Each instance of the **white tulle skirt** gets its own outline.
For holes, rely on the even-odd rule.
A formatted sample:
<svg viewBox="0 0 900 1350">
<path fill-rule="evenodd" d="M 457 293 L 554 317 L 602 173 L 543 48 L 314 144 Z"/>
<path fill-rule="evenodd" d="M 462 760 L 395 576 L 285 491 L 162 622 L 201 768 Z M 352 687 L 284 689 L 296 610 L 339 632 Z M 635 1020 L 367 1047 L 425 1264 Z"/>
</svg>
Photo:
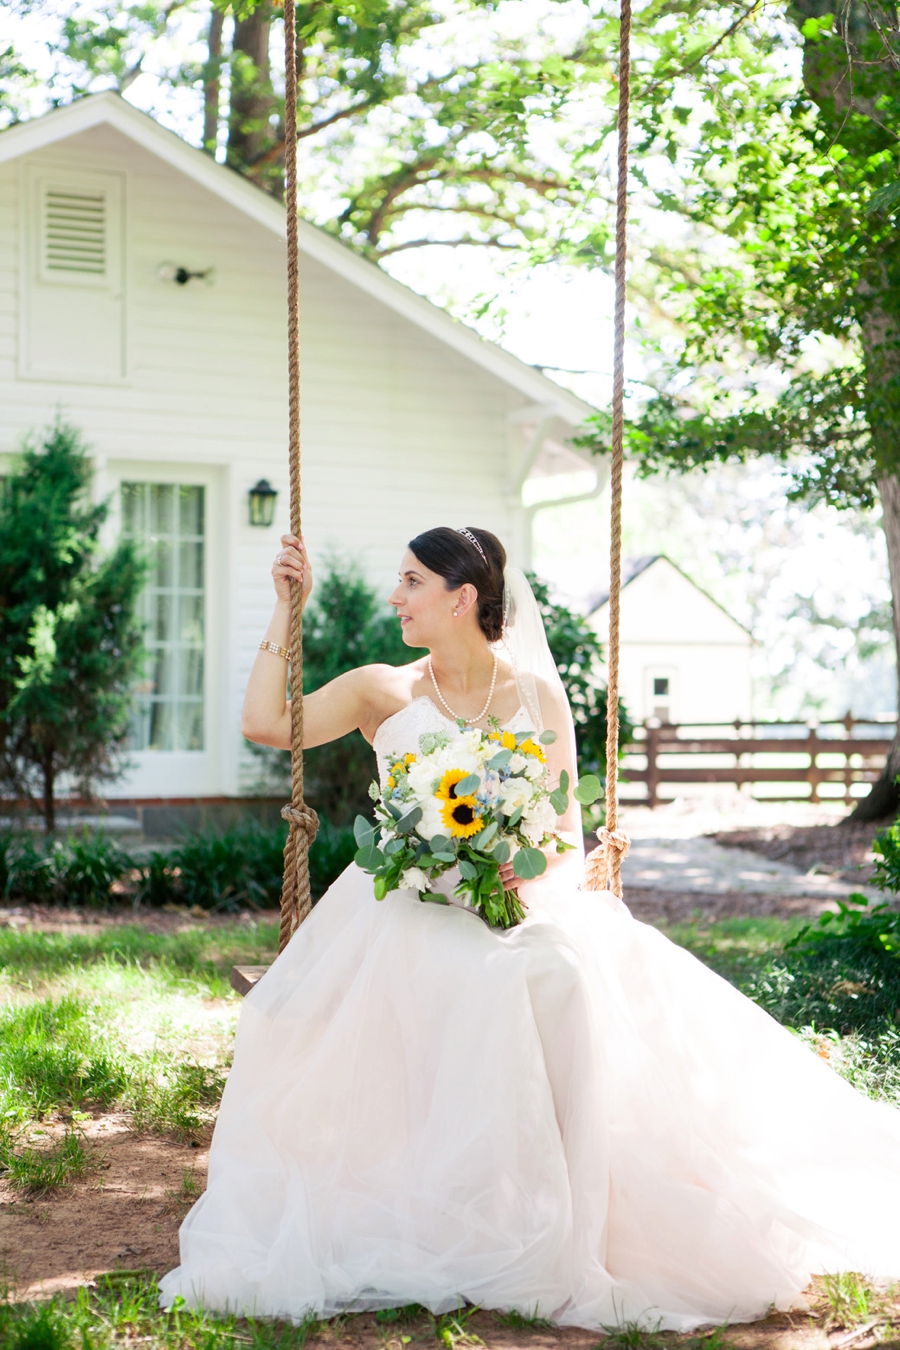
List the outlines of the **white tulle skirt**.
<svg viewBox="0 0 900 1350">
<path fill-rule="evenodd" d="M 900 1276 L 900 1113 L 862 1098 L 785 1029 L 695 959 L 632 916 L 612 895 L 580 892 L 564 869 L 523 889 L 531 913 L 519 929 L 496 933 L 463 909 L 421 903 L 411 891 L 374 901 L 371 879 L 352 865 L 339 878 L 245 1002 L 211 1152 L 208 1189 L 181 1226 L 181 1265 L 161 1281 L 164 1307 L 180 1295 L 193 1307 L 290 1318 L 419 1303 L 438 1313 L 465 1301 L 591 1328 L 633 1321 L 682 1331 L 708 1322 L 745 1321 L 798 1305 L 811 1272 L 848 1269 L 884 1276 Z"/>
</svg>

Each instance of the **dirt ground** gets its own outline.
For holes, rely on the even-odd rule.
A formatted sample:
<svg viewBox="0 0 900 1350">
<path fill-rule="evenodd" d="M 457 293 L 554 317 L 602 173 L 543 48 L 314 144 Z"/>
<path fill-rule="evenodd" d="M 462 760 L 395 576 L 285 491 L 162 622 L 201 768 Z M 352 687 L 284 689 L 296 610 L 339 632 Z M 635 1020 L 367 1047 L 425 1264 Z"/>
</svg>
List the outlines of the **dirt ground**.
<svg viewBox="0 0 900 1350">
<path fill-rule="evenodd" d="M 0 1254 L 14 1299 L 31 1299 L 70 1293 L 109 1272 L 144 1272 L 161 1276 L 178 1262 L 178 1227 L 190 1204 L 205 1186 L 208 1149 L 132 1133 L 121 1116 L 104 1115 L 85 1126 L 95 1152 L 96 1172 L 43 1199 L 25 1200 L 0 1186 Z M 883 1296 L 862 1326 L 847 1328 L 831 1318 L 829 1305 L 820 1287 L 807 1291 L 810 1313 L 776 1314 L 759 1323 L 729 1328 L 723 1344 L 742 1350 L 847 1350 L 851 1347 L 900 1346 L 900 1338 L 887 1330 L 887 1322 L 900 1323 L 900 1299 Z M 405 1343 L 435 1344 L 432 1330 L 424 1316 L 401 1326 L 379 1324 L 372 1315 L 363 1314 L 334 1321 L 306 1343 L 318 1350 L 339 1344 L 349 1350 L 404 1350 Z M 598 1344 L 598 1332 L 579 1329 L 503 1327 L 490 1312 L 477 1312 L 466 1327 L 488 1347 L 522 1346 L 535 1350 L 590 1350 Z M 690 1337 L 664 1335 L 647 1344 L 680 1346 L 703 1344 L 704 1332 Z"/>
<path fill-rule="evenodd" d="M 871 852 L 871 843 L 875 833 L 894 822 L 866 823 L 843 821 L 837 824 L 801 826 L 783 824 L 763 827 L 734 829 L 717 832 L 711 836 L 719 845 L 745 849 L 795 867 L 808 874 L 828 875 L 847 882 L 865 884 L 871 879 L 874 856 Z"/>
</svg>

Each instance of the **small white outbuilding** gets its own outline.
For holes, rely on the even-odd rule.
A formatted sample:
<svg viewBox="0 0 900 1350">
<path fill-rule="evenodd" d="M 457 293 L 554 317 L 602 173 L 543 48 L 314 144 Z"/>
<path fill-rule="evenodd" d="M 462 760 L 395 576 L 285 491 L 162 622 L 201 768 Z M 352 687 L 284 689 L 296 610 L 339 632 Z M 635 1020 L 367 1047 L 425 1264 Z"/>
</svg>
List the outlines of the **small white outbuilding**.
<svg viewBox="0 0 900 1350">
<path fill-rule="evenodd" d="M 651 718 L 674 723 L 729 723 L 737 719 L 747 721 L 752 717 L 751 634 L 664 555 L 653 555 L 624 560 L 622 577 L 620 635 L 620 690 L 632 719 L 638 722 Z M 588 619 L 606 644 L 609 630 L 608 595 L 598 597 Z"/>
<path fill-rule="evenodd" d="M 129 529 L 152 545 L 157 561 L 146 598 L 152 659 L 150 686 L 140 700 L 131 756 L 135 767 L 110 793 L 110 797 L 190 799 L 243 795 L 258 774 L 238 732 L 244 683 L 273 603 L 269 567 L 288 517 L 285 325 L 285 211 L 278 202 L 111 93 L 79 100 L 0 134 L 0 470 L 25 433 L 45 426 L 58 411 L 82 430 L 94 454 L 96 495 L 112 500 L 111 530 Z M 434 524 L 478 524 L 506 539 L 513 562 L 528 563 L 534 482 L 549 475 L 578 478 L 580 496 L 600 492 L 608 476 L 602 466 L 579 457 L 566 442 L 594 409 L 368 263 L 322 230 L 300 221 L 304 531 L 314 557 L 332 549 L 353 557 L 387 593 L 406 540 Z M 249 490 L 264 478 L 278 491 L 274 521 L 268 526 L 251 523 Z"/>
</svg>

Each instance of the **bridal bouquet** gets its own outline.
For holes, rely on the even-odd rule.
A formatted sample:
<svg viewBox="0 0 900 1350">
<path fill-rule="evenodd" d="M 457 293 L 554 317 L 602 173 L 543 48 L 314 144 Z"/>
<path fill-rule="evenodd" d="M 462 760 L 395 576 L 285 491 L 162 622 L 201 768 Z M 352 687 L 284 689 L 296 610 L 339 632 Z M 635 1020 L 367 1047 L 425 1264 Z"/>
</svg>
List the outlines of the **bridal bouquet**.
<svg viewBox="0 0 900 1350">
<path fill-rule="evenodd" d="M 556 787 L 551 783 L 543 747 L 556 741 L 555 731 L 510 733 L 496 724 L 487 732 L 461 725 L 458 736 L 442 731 L 423 734 L 419 741 L 419 752 L 389 757 L 390 771 L 383 789 L 373 782 L 369 792 L 375 803 L 375 824 L 358 815 L 354 828 L 358 850 L 354 858 L 359 867 L 375 876 L 374 893 L 379 901 L 391 890 L 409 888 L 418 891 L 421 900 L 451 903 L 430 885 L 451 868 L 458 868 L 460 880 L 453 893 L 491 926 L 512 927 L 526 916 L 516 893 L 503 887 L 499 868 L 511 859 L 516 876 L 525 880 L 540 876 L 548 866 L 543 850 L 554 844 L 559 853 L 571 848 L 557 833 L 557 820 L 568 808 L 569 776 L 564 770 Z M 573 795 L 584 804 L 594 801 L 602 789 L 599 780 L 591 774 L 580 780 Z"/>
</svg>

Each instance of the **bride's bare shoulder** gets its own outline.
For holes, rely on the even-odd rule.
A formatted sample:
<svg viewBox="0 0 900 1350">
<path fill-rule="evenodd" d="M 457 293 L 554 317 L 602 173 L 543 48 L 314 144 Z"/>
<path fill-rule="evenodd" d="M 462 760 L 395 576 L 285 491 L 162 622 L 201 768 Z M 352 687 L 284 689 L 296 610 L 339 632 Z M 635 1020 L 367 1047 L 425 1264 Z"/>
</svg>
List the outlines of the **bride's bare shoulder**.
<svg viewBox="0 0 900 1350">
<path fill-rule="evenodd" d="M 367 712 L 366 720 L 368 724 L 376 726 L 386 717 L 398 711 L 412 700 L 414 689 L 423 676 L 425 665 L 425 657 L 399 667 L 381 663 L 358 667 L 351 674 L 364 701 Z"/>
</svg>

